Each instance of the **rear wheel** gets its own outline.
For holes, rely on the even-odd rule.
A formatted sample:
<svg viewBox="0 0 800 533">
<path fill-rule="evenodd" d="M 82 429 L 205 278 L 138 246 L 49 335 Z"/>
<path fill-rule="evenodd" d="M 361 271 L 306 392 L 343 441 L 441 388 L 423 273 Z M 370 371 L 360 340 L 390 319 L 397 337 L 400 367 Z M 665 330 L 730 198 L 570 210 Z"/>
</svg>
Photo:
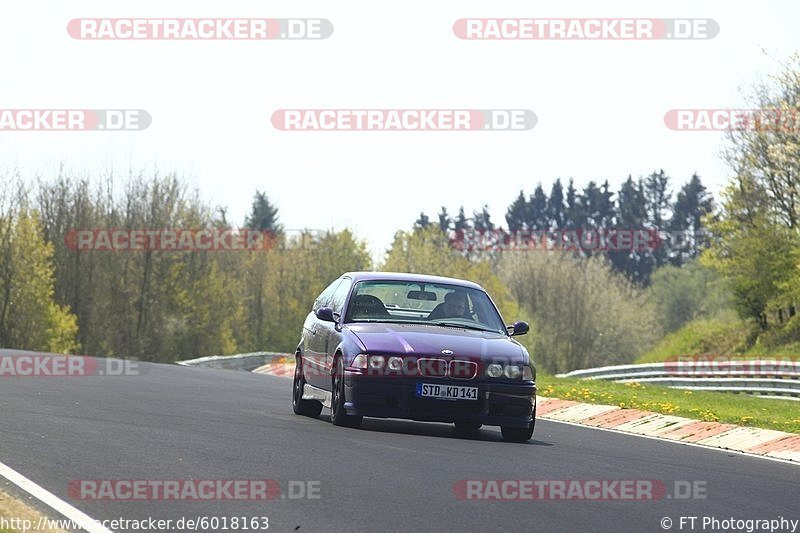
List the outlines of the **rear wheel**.
<svg viewBox="0 0 800 533">
<path fill-rule="evenodd" d="M 356 427 L 360 426 L 362 420 L 362 416 L 353 416 L 347 414 L 344 406 L 345 402 L 344 381 L 344 367 L 342 357 L 337 357 L 335 363 L 335 368 L 332 380 L 331 417 L 332 424 L 339 426 Z"/>
<path fill-rule="evenodd" d="M 304 400 L 302 397 L 305 381 L 302 370 L 302 362 L 300 357 L 296 357 L 296 366 L 293 381 L 293 397 L 292 401 L 294 413 L 300 415 L 316 418 L 321 413 L 322 405 L 319 401 L 313 400 Z"/>
</svg>

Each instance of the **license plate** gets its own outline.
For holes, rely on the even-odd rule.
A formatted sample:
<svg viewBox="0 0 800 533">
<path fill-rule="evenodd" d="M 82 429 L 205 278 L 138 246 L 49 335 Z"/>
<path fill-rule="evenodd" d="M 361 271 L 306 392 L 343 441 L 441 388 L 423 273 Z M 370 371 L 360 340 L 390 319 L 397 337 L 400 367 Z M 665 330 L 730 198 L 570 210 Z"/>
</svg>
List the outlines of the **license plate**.
<svg viewBox="0 0 800 533">
<path fill-rule="evenodd" d="M 430 398 L 450 400 L 478 400 L 478 387 L 444 385 L 440 384 L 417 383 L 416 388 L 416 396 L 424 398 Z"/>
</svg>

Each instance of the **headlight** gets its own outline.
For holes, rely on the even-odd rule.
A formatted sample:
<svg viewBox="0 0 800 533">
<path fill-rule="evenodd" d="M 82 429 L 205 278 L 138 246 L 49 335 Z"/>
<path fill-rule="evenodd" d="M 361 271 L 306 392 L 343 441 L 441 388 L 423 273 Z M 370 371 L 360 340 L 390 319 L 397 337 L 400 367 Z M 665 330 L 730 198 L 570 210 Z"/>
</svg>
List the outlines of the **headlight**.
<svg viewBox="0 0 800 533">
<path fill-rule="evenodd" d="M 399 371 L 403 366 L 403 359 L 400 357 L 390 357 L 388 360 L 388 368 L 393 371 Z"/>
<path fill-rule="evenodd" d="M 369 364 L 370 368 L 375 370 L 382 369 L 385 363 L 385 357 L 378 355 L 374 355 L 369 357 Z"/>
<path fill-rule="evenodd" d="M 358 354 L 354 359 L 351 366 L 354 368 L 366 369 L 367 365 L 367 356 L 364 354 Z"/>
<path fill-rule="evenodd" d="M 487 376 L 493 378 L 497 378 L 503 376 L 503 369 L 502 365 L 498 364 L 489 364 L 486 371 Z"/>
<path fill-rule="evenodd" d="M 522 372 L 519 366 L 515 365 L 510 365 L 505 367 L 504 373 L 507 378 L 512 379 L 519 379 Z"/>
</svg>

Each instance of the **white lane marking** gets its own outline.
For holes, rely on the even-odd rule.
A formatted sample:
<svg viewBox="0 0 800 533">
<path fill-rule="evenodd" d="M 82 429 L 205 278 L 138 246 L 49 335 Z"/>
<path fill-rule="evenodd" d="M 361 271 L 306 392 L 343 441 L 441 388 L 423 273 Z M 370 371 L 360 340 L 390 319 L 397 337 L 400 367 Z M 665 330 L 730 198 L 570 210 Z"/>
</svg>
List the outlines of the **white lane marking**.
<svg viewBox="0 0 800 533">
<path fill-rule="evenodd" d="M 21 489 L 73 522 L 84 530 L 90 533 L 113 533 L 112 531 L 104 527 L 94 519 L 51 493 L 1 462 L 0 463 L 0 475 Z"/>
<path fill-rule="evenodd" d="M 537 420 L 541 420 L 560 424 L 564 424 L 582 428 L 605 431 L 628 436 L 656 440 L 662 442 L 694 447 L 721 452 L 725 452 L 729 454 L 778 462 L 795 466 L 800 468 L 800 463 L 790 460 L 731 449 L 723 448 L 691 442 L 688 442 L 661 437 L 634 433 L 608 428 L 586 425 L 574 422 L 570 422 L 554 419 L 546 418 L 543 416 L 537 416 Z M 534 432 L 534 441 L 536 434 Z"/>
</svg>

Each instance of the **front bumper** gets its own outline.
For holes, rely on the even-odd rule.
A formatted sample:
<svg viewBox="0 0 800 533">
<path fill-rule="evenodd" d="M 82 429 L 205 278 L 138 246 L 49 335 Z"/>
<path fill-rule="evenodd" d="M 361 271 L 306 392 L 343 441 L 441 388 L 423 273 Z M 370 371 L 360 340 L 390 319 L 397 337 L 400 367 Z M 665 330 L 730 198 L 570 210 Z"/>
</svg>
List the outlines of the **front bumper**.
<svg viewBox="0 0 800 533">
<path fill-rule="evenodd" d="M 492 426 L 527 427 L 532 421 L 536 399 L 536 386 L 534 382 L 495 382 L 483 380 L 456 380 L 441 378 L 413 377 L 371 377 L 346 371 L 345 376 L 345 408 L 346 414 L 380 418 L 396 418 L 451 423 L 459 420 L 476 422 Z M 415 390 L 418 382 L 478 387 L 478 400 L 446 400 L 416 397 Z"/>
</svg>

